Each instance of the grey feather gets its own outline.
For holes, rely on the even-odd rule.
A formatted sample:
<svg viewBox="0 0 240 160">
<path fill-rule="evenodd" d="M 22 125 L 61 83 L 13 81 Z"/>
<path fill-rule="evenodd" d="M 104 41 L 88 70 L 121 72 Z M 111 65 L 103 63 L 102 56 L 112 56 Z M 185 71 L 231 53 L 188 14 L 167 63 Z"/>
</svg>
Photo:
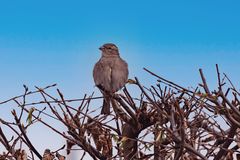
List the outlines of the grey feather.
<svg viewBox="0 0 240 160">
<path fill-rule="evenodd" d="M 93 71 L 93 76 L 96 86 L 101 86 L 103 90 L 102 91 L 104 97 L 104 101 L 102 110 L 102 114 L 109 114 L 110 112 L 110 101 L 109 96 L 105 96 L 108 94 L 112 94 L 116 92 L 122 88 L 125 84 L 128 78 L 128 66 L 126 62 L 121 58 L 119 54 L 118 49 L 114 44 L 106 44 L 99 48 L 102 50 L 102 56 L 99 61 L 95 64 Z M 108 92 L 106 95 L 106 93 L 103 92 Z"/>
</svg>

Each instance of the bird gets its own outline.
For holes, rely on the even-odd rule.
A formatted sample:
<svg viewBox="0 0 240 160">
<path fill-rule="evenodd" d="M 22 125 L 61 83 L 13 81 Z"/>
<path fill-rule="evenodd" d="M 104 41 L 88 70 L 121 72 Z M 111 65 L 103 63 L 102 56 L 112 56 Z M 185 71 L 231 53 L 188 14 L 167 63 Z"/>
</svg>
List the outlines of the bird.
<svg viewBox="0 0 240 160">
<path fill-rule="evenodd" d="M 101 51 L 101 57 L 97 63 L 95 65 L 93 71 L 93 78 L 96 86 L 99 88 L 103 95 L 103 104 L 101 112 L 101 114 L 108 115 L 110 114 L 110 109 L 111 95 L 112 95 L 119 90 L 126 84 L 128 77 L 129 72 L 128 69 L 128 65 L 120 56 L 119 50 L 117 46 L 115 44 L 111 43 L 106 43 L 99 48 Z"/>
</svg>

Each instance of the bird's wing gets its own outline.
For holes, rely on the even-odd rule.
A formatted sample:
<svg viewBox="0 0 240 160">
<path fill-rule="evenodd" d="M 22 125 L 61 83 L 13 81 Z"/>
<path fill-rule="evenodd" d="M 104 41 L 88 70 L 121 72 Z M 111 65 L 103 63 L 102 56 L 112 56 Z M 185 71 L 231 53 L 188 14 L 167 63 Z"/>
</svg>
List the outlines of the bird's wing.
<svg viewBox="0 0 240 160">
<path fill-rule="evenodd" d="M 97 87 L 98 85 L 99 87 L 99 85 L 105 89 L 107 91 L 111 91 L 111 79 L 112 69 L 108 64 L 101 60 L 97 62 L 94 67 L 93 73 L 94 81 Z"/>
<path fill-rule="evenodd" d="M 125 84 L 127 82 L 128 76 L 128 66 L 126 62 L 120 58 L 115 62 L 115 63 L 112 69 L 112 88 L 113 92 L 115 92 L 122 88 Z"/>
</svg>

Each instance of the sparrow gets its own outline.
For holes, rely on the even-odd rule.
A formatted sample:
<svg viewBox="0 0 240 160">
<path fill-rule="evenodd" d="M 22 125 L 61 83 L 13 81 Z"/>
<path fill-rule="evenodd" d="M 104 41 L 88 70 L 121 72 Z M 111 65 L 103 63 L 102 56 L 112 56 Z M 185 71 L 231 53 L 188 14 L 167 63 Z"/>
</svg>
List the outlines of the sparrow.
<svg viewBox="0 0 240 160">
<path fill-rule="evenodd" d="M 120 56 L 120 54 L 118 48 L 115 44 L 111 43 L 107 43 L 105 44 L 99 48 L 101 51 L 101 57 L 99 60 L 95 65 L 93 71 L 93 75 L 94 81 L 96 85 L 100 90 L 102 93 L 104 98 L 103 102 L 103 106 L 101 112 L 101 114 L 108 115 L 110 114 L 110 109 L 111 95 L 112 95 L 123 87 L 127 81 L 128 77 L 128 65 Z"/>
</svg>

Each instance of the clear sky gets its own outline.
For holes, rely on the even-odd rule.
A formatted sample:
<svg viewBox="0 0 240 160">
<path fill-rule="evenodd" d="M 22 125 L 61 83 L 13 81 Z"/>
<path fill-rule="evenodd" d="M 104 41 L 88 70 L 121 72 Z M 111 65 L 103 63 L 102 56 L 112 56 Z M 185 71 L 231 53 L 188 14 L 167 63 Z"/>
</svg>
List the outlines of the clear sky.
<svg viewBox="0 0 240 160">
<path fill-rule="evenodd" d="M 198 69 L 202 67 L 206 74 L 208 82 L 213 86 L 216 81 L 215 64 L 219 64 L 221 71 L 228 74 L 235 84 L 239 86 L 240 76 L 239 72 L 240 64 L 240 1 L 234 0 L 185 0 L 181 1 L 177 0 L 152 0 L 148 1 L 124 0 L 119 1 L 109 0 L 67 0 L 43 0 L 39 1 L 25 0 L 0 1 L 0 95 L 0 101 L 19 94 L 23 91 L 22 85 L 26 84 L 31 90 L 35 85 L 42 87 L 56 82 L 67 98 L 80 98 L 85 93 L 89 94 L 96 90 L 92 78 L 92 69 L 94 64 L 100 56 L 98 47 L 104 43 L 109 42 L 117 44 L 123 57 L 129 64 L 130 78 L 136 76 L 146 85 L 150 76 L 141 69 L 145 67 L 166 78 L 185 86 L 196 86 L 199 81 Z"/>
</svg>

